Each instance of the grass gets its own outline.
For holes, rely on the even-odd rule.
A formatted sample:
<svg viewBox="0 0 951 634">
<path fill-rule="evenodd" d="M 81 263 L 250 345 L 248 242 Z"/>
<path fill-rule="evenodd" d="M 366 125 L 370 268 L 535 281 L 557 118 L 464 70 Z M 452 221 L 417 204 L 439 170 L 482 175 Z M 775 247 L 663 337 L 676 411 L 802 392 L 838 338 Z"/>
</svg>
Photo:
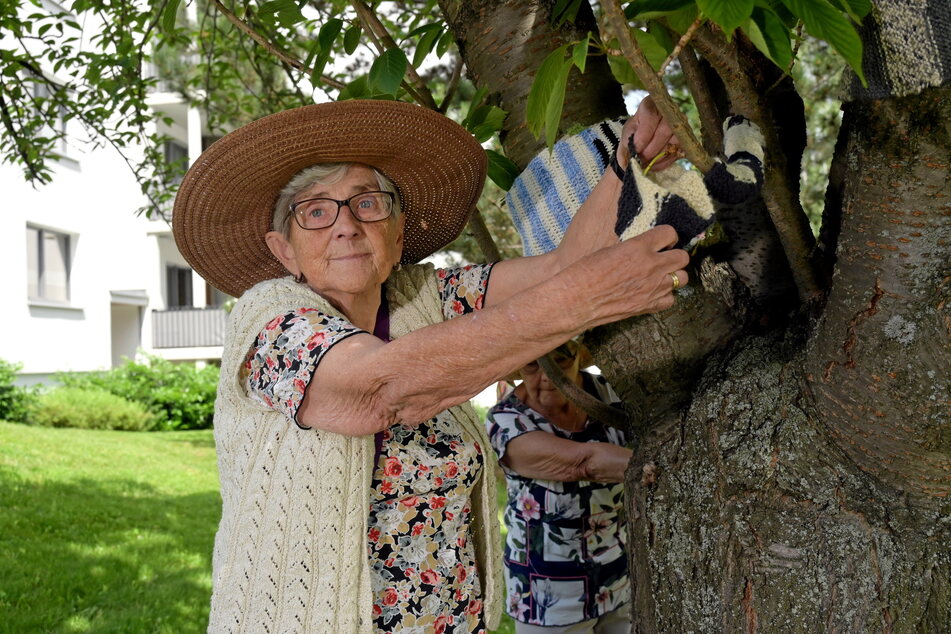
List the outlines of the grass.
<svg viewBox="0 0 951 634">
<path fill-rule="evenodd" d="M 0 422 L 0 633 L 50 632 L 61 633 L 204 633 L 207 623 L 213 538 L 221 511 L 213 440 L 210 430 L 143 433 L 42 428 Z M 497 634 L 514 633 L 512 621 L 506 616 Z"/>
</svg>

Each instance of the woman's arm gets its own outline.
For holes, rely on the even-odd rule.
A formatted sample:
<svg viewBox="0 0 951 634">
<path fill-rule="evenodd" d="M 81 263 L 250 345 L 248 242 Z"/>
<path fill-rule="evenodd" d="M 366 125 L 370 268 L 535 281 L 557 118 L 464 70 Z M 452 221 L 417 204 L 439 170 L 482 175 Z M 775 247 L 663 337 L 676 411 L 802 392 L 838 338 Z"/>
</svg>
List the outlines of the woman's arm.
<svg viewBox="0 0 951 634">
<path fill-rule="evenodd" d="M 386 344 L 371 335 L 357 334 L 337 343 L 321 358 L 297 414 L 298 424 L 351 435 L 374 433 L 396 423 L 417 424 L 450 407 L 468 400 L 490 384 L 587 329 L 638 314 L 663 310 L 673 304 L 670 271 L 679 271 L 690 259 L 685 251 L 668 249 L 678 239 L 673 228 L 663 225 L 627 241 L 597 251 L 519 293 L 483 310 L 417 330 Z"/>
<path fill-rule="evenodd" d="M 526 478 L 562 481 L 572 481 L 585 480 L 599 482 L 622 482 L 624 477 L 624 472 L 632 454 L 631 449 L 604 442 L 579 442 L 559 437 L 544 431 L 531 431 L 509 440 L 501 461 L 505 466 Z"/>
<path fill-rule="evenodd" d="M 490 288 L 485 301 L 487 306 L 505 300 L 589 254 L 616 243 L 619 238 L 613 233 L 622 182 L 609 167 L 601 179 L 574 216 L 557 248 L 546 254 L 503 261 L 496 264 L 492 272 Z M 624 124 L 617 152 L 618 163 L 623 169 L 629 162 L 628 138 L 632 136 L 639 155 L 644 161 L 648 161 L 664 150 L 668 145 L 677 143 L 668 124 L 660 115 L 649 96 L 643 100 L 636 113 Z M 677 157 L 672 155 L 658 161 L 652 169 L 660 170 L 670 166 Z"/>
</svg>

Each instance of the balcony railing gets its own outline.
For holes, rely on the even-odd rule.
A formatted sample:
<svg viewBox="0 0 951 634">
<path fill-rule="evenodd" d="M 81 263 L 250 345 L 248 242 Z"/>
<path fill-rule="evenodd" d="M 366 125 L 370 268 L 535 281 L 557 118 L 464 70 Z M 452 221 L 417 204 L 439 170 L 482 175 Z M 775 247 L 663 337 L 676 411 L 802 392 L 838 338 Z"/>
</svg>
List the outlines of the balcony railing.
<svg viewBox="0 0 951 634">
<path fill-rule="evenodd" d="M 153 348 L 193 347 L 222 346 L 227 315 L 222 308 L 189 308 L 185 307 L 171 310 L 152 310 Z"/>
</svg>

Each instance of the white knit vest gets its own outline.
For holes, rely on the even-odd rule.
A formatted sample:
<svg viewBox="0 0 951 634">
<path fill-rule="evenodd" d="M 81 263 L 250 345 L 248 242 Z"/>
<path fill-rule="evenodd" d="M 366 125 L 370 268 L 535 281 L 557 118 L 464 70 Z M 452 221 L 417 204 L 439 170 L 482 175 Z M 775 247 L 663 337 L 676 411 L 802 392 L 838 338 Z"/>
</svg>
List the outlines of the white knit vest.
<svg viewBox="0 0 951 634">
<path fill-rule="evenodd" d="M 324 634 L 361 634 L 373 631 L 367 536 L 374 449 L 373 436 L 354 437 L 299 428 L 283 414 L 249 398 L 239 372 L 258 333 L 274 317 L 302 307 L 314 307 L 330 315 L 344 316 L 322 297 L 289 277 L 262 282 L 243 294 L 231 313 L 226 336 L 214 423 L 223 508 L 213 556 L 213 591 L 208 632 L 294 632 Z M 483 590 L 487 626 L 497 628 L 502 606 L 501 555 L 492 449 L 484 428 L 471 406 L 467 402 L 448 410 L 464 431 L 480 444 L 486 461 L 472 493 L 472 531 Z M 414 265 L 393 274 L 387 282 L 391 338 L 444 320 L 434 270 L 432 266 Z"/>
</svg>

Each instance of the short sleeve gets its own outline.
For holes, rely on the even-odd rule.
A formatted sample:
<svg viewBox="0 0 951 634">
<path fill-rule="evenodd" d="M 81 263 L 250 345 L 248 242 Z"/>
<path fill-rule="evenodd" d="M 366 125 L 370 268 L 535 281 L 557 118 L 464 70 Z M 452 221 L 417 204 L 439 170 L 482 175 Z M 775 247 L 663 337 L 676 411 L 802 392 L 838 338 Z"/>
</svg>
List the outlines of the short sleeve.
<svg viewBox="0 0 951 634">
<path fill-rule="evenodd" d="M 513 439 L 523 434 L 534 431 L 552 431 L 551 426 L 545 419 L 538 418 L 530 412 L 518 407 L 509 400 L 504 400 L 489 409 L 486 419 L 486 426 L 488 435 L 493 448 L 500 459 L 504 456 L 508 443 Z"/>
<path fill-rule="evenodd" d="M 436 269 L 438 289 L 442 302 L 444 317 L 448 319 L 470 313 L 483 307 L 485 293 L 487 292 L 489 277 L 494 263 L 478 265 L 468 265 L 460 268 Z"/>
<path fill-rule="evenodd" d="M 312 308 L 300 308 L 273 318 L 258 335 L 246 360 L 247 388 L 249 397 L 285 414 L 288 418 L 296 423 L 297 410 L 315 370 L 323 356 L 333 345 L 351 335 L 366 332 L 342 318 L 327 314 Z"/>
</svg>

